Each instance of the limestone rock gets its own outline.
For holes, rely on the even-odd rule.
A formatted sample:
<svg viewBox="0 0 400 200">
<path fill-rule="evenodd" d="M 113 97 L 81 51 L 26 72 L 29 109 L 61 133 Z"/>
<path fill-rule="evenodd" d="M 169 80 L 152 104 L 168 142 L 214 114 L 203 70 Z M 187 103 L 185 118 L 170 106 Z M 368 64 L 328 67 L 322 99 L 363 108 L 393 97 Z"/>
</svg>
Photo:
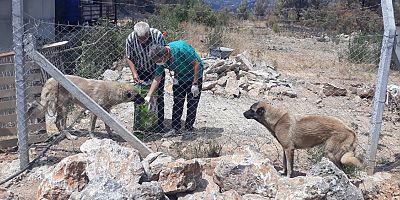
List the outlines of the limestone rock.
<svg viewBox="0 0 400 200">
<path fill-rule="evenodd" d="M 359 199 L 363 199 L 363 196 L 361 190 L 352 184 L 345 173 L 329 160 L 326 158 L 322 158 L 321 162 L 313 166 L 306 174 L 307 177 L 314 176 L 321 177 L 324 182 L 328 185 L 326 195 L 327 199 L 352 199 L 356 200 Z M 317 187 L 321 187 L 318 184 Z"/>
<path fill-rule="evenodd" d="M 144 169 L 141 163 L 140 157 L 138 151 L 134 149 L 118 145 L 115 141 L 108 139 L 90 139 L 80 146 L 80 150 L 85 154 L 89 161 L 89 164 L 87 168 L 87 173 L 89 180 L 93 179 L 97 177 L 110 177 L 118 183 L 122 185 L 130 185 L 139 183 L 139 182 L 145 174 Z"/>
<path fill-rule="evenodd" d="M 279 175 L 269 160 L 263 155 L 248 148 L 244 153 L 236 154 L 221 160 L 216 167 L 214 173 L 214 182 L 221 187 L 221 191 L 236 190 L 240 195 L 249 194 L 259 194 L 265 197 L 274 197 L 276 193 L 276 182 Z"/>
<path fill-rule="evenodd" d="M 240 90 L 238 80 L 235 79 L 237 78 L 228 78 L 225 89 L 227 96 L 232 97 L 232 96 L 235 97 L 239 97 L 240 93 Z"/>
<path fill-rule="evenodd" d="M 204 82 L 202 85 L 202 90 L 204 91 L 213 89 L 217 84 L 217 81 L 206 81 L 208 82 Z"/>
<path fill-rule="evenodd" d="M 243 199 L 236 191 L 232 190 L 221 193 L 217 192 L 202 192 L 191 194 L 186 195 L 182 197 L 178 198 L 178 200 L 220 200 L 243 200 Z"/>
<path fill-rule="evenodd" d="M 174 194 L 183 192 L 194 191 L 196 188 L 201 178 L 202 174 L 199 163 L 194 160 L 184 161 L 186 160 L 177 160 L 177 161 L 169 163 L 163 166 L 159 176 L 159 180 L 158 181 L 166 194 Z"/>
<path fill-rule="evenodd" d="M 205 79 L 203 80 L 207 82 L 208 81 L 214 81 L 218 80 L 218 74 L 216 73 L 212 73 L 210 74 L 205 74 Z"/>
<path fill-rule="evenodd" d="M 107 69 L 102 75 L 102 79 L 105 80 L 112 81 L 116 81 L 118 80 L 120 75 L 119 74 L 117 71 L 112 71 L 114 70 Z"/>
<path fill-rule="evenodd" d="M 15 199 L 15 197 L 13 193 L 8 190 L 4 188 L 0 187 L 0 199 L 3 200 L 10 200 Z"/>
<path fill-rule="evenodd" d="M 343 88 L 340 88 L 331 84 L 327 83 L 326 82 L 323 86 L 323 90 L 322 91 L 325 96 L 346 96 L 347 94 L 347 90 Z"/>
<path fill-rule="evenodd" d="M 220 86 L 225 86 L 228 79 L 228 76 L 225 76 L 221 77 L 219 80 L 218 78 L 217 84 Z"/>
<path fill-rule="evenodd" d="M 47 174 L 41 183 L 38 190 L 37 195 L 37 199 L 68 199 L 71 194 L 76 191 L 82 190 L 86 185 L 88 181 L 88 178 L 86 170 L 87 160 L 84 154 L 78 154 L 65 158 L 59 162 L 51 173 Z"/>
<path fill-rule="evenodd" d="M 147 180 L 152 181 L 158 181 L 160 172 L 161 172 L 163 166 L 173 161 L 173 158 L 164 154 L 165 153 L 159 152 L 155 152 L 157 153 L 152 153 L 147 156 L 142 162 L 145 172 L 146 172 Z"/>
<path fill-rule="evenodd" d="M 253 69 L 253 65 L 250 60 L 248 53 L 246 51 L 242 53 L 237 55 L 235 58 L 236 61 L 241 63 L 241 66 L 240 64 L 239 69 L 244 71 L 248 71 Z"/>
</svg>

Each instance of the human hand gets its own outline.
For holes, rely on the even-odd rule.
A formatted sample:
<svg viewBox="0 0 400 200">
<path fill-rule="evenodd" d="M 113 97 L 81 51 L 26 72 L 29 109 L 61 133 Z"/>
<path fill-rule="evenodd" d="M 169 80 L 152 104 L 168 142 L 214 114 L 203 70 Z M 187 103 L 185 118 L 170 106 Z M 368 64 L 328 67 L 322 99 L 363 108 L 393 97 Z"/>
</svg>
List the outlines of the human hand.
<svg viewBox="0 0 400 200">
<path fill-rule="evenodd" d="M 147 96 L 144 98 L 146 103 L 149 104 L 151 100 L 151 96 Z"/>
<path fill-rule="evenodd" d="M 141 80 L 140 81 L 139 75 L 137 73 L 133 73 L 133 76 L 134 82 L 138 83 L 142 83 L 145 81 Z"/>
<path fill-rule="evenodd" d="M 194 97 L 197 97 L 200 93 L 198 85 L 192 85 L 191 89 L 191 93 L 192 93 Z"/>
</svg>

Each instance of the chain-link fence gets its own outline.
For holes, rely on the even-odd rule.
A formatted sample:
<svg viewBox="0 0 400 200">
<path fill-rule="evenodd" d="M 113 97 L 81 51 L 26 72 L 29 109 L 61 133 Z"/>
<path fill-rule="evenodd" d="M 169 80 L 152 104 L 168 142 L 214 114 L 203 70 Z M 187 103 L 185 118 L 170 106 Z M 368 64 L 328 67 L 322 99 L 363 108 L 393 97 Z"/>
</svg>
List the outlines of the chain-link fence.
<svg viewBox="0 0 400 200">
<path fill-rule="evenodd" d="M 126 128 L 155 151 L 168 151 L 176 156 L 188 158 L 220 155 L 237 151 L 246 145 L 253 145 L 270 155 L 272 160 L 282 164 L 281 147 L 271 134 L 260 124 L 253 120 L 246 119 L 243 114 L 253 103 L 264 100 L 293 114 L 319 114 L 336 116 L 357 131 L 357 155 L 363 156 L 367 143 L 374 86 L 367 81 L 375 78 L 381 49 L 382 34 L 355 32 L 351 34 L 325 35 L 297 24 L 283 25 L 274 22 L 272 26 L 265 22 L 233 21 L 224 26 L 210 26 L 193 22 L 181 23 L 177 27 L 169 26 L 167 19 L 153 18 L 148 21 L 150 29 L 145 26 L 137 27 L 138 32 L 133 32 L 136 20 L 121 20 L 116 24 L 103 21 L 90 25 L 63 25 L 33 20 L 25 26 L 25 36 L 32 34 L 38 50 L 71 81 L 109 113 Z M 81 103 L 48 74 L 43 73 L 41 96 L 36 98 L 28 98 L 28 121 L 41 113 L 46 115 L 46 129 L 49 134 L 64 131 L 71 139 L 75 136 L 114 137 L 117 133 L 88 112 L 81 118 Z M 382 146 L 378 153 L 384 162 L 394 161 L 398 152 L 393 138 L 383 137 Z M 320 157 L 318 150 L 299 151 L 296 157 L 300 167 L 308 165 Z M 397 126 L 386 123 L 383 132 L 390 136 Z M 34 89 L 30 84 L 26 84 L 26 92 Z M 324 23 L 315 19 L 305 19 L 304 23 L 312 21 Z M 164 137 L 173 142 L 166 146 Z"/>
</svg>

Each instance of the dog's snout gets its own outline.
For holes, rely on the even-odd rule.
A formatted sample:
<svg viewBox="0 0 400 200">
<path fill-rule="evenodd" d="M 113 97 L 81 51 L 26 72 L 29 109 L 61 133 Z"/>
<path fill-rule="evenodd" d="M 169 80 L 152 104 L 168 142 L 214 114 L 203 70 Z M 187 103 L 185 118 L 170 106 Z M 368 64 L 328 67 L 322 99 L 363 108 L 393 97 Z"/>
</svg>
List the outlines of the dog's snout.
<svg viewBox="0 0 400 200">
<path fill-rule="evenodd" d="M 253 119 L 254 117 L 254 112 L 255 111 L 249 110 L 243 113 L 243 114 L 245 118 L 249 119 Z"/>
</svg>

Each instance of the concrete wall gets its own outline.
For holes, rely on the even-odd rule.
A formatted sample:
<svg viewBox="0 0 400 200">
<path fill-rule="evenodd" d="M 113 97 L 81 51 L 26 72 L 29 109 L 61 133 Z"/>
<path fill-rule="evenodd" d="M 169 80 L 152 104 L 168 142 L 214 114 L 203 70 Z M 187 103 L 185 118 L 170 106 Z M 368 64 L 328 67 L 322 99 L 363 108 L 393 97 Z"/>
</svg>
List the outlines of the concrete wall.
<svg viewBox="0 0 400 200">
<path fill-rule="evenodd" d="M 55 13 L 55 0 L 24 0 L 24 20 L 27 24 L 32 18 L 37 19 L 42 21 L 54 23 Z M 5 51 L 12 50 L 12 24 L 11 11 L 12 0 L 0 0 L 0 52 Z M 54 26 L 50 24 L 40 24 L 40 26 L 33 28 L 33 24 L 25 27 L 25 31 L 29 31 L 34 33 L 45 39 L 51 40 L 54 36 Z"/>
</svg>

